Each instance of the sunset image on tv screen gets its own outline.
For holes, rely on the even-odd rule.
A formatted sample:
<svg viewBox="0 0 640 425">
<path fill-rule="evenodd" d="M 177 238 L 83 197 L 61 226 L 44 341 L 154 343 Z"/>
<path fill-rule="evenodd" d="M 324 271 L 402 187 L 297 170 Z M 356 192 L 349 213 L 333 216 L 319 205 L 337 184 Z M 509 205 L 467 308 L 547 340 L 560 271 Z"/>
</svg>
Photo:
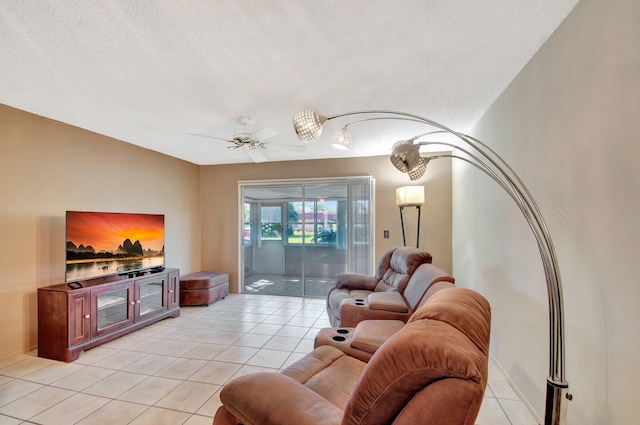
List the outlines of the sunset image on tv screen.
<svg viewBox="0 0 640 425">
<path fill-rule="evenodd" d="M 88 212 L 66 211 L 66 245 L 67 281 L 85 279 L 102 275 L 162 266 L 164 265 L 164 215 L 96 212 Z"/>
</svg>

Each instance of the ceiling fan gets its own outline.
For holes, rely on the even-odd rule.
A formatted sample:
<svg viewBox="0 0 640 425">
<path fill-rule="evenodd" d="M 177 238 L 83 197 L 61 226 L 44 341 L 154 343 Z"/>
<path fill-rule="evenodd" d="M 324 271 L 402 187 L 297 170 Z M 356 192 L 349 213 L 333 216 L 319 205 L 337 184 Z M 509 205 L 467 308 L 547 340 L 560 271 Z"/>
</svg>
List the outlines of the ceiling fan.
<svg viewBox="0 0 640 425">
<path fill-rule="evenodd" d="M 252 131 L 253 121 L 250 117 L 240 117 L 238 120 L 242 126 L 241 130 L 239 131 L 230 139 L 214 136 L 199 134 L 193 134 L 198 136 L 211 138 L 224 141 L 230 143 L 229 149 L 241 149 L 245 151 L 253 161 L 257 163 L 267 161 L 262 150 L 286 150 L 298 152 L 305 152 L 305 146 L 279 144 L 277 143 L 268 143 L 265 141 L 279 134 L 276 131 L 269 128 L 263 128 L 255 132 Z"/>
</svg>

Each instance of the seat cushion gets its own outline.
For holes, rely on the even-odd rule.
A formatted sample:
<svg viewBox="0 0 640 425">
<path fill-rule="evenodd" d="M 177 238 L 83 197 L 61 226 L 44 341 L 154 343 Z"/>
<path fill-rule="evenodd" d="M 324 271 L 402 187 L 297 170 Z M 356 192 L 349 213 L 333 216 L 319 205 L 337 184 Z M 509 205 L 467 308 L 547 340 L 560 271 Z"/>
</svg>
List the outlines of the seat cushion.
<svg viewBox="0 0 640 425">
<path fill-rule="evenodd" d="M 367 298 L 370 310 L 381 310 L 402 313 L 409 313 L 409 307 L 401 294 L 397 292 L 384 292 L 378 293 L 374 292 L 374 293 L 369 294 Z"/>
<path fill-rule="evenodd" d="M 296 380 L 343 411 L 367 363 L 345 355 L 341 350 L 331 346 L 322 346 L 317 348 L 303 358 L 284 369 L 281 373 Z"/>
</svg>

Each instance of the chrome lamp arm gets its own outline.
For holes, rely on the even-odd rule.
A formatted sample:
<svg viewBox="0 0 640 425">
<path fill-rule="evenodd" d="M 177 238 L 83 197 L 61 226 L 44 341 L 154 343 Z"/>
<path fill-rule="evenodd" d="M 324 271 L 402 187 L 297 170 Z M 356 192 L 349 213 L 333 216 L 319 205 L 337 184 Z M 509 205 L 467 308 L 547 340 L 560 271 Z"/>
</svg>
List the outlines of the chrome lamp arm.
<svg viewBox="0 0 640 425">
<path fill-rule="evenodd" d="M 309 143 L 317 139 L 321 134 L 323 126 L 327 121 L 338 118 L 357 115 L 376 115 L 357 122 L 394 118 L 419 122 L 437 129 L 394 144 L 391 162 L 401 171 L 407 173 L 413 181 L 423 176 L 429 160 L 445 157 L 449 157 L 465 161 L 489 176 L 513 199 L 524 216 L 535 237 L 543 265 L 546 282 L 549 307 L 549 374 L 547 382 L 545 414 L 544 425 L 566 425 L 567 400 L 572 399 L 568 391 L 569 386 L 565 378 L 564 313 L 562 287 L 557 258 L 550 233 L 537 204 L 526 186 L 514 170 L 491 148 L 477 139 L 449 128 L 437 122 L 414 114 L 389 110 L 369 110 L 343 113 L 324 117 L 308 109 L 298 113 L 294 118 L 294 128 L 301 141 Z M 431 144 L 442 144 L 464 153 L 467 157 L 454 154 L 444 154 L 421 158 L 418 147 Z M 451 134 L 464 144 L 466 148 L 447 142 L 415 142 L 418 138 L 439 133 Z M 342 131 L 346 133 L 347 124 Z"/>
</svg>

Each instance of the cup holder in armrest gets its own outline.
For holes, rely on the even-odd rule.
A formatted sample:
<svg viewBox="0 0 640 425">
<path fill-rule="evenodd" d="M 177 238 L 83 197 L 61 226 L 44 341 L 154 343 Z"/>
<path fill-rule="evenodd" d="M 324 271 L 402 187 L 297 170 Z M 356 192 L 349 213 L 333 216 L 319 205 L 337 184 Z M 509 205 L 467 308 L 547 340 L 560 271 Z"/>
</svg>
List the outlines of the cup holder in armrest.
<svg viewBox="0 0 640 425">
<path fill-rule="evenodd" d="M 354 301 L 355 305 L 362 306 L 366 305 L 365 304 L 365 299 L 361 298 L 355 298 Z"/>
<path fill-rule="evenodd" d="M 366 304 L 363 302 L 355 302 L 355 305 L 359 306 L 363 306 Z"/>
<path fill-rule="evenodd" d="M 349 332 L 349 330 L 347 329 L 340 328 L 336 329 L 336 332 L 340 334 L 348 334 Z"/>
<path fill-rule="evenodd" d="M 339 335 L 337 335 L 332 337 L 332 340 L 339 342 L 344 342 L 346 339 L 346 337 Z"/>
</svg>

